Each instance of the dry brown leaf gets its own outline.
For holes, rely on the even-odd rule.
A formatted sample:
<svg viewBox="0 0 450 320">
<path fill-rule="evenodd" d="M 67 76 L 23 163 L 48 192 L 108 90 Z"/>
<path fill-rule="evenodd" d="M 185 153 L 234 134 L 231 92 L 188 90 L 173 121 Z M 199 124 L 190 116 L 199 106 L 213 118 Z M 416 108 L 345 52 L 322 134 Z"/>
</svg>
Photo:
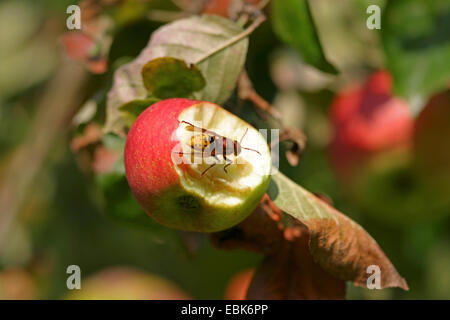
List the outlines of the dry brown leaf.
<svg viewBox="0 0 450 320">
<path fill-rule="evenodd" d="M 337 279 L 325 271 L 318 265 L 313 260 L 308 248 L 309 234 L 306 228 L 303 228 L 300 235 L 292 242 L 285 241 L 279 250 L 273 254 L 266 257 L 262 263 L 257 269 L 250 285 L 247 295 L 247 299 L 345 299 L 345 281 Z"/>
<path fill-rule="evenodd" d="M 291 146 L 286 153 L 286 157 L 288 161 L 291 166 L 295 166 L 298 164 L 300 156 L 301 156 L 306 146 L 306 142 L 307 140 L 305 135 L 302 131 L 298 129 L 287 128 L 282 130 L 279 138 L 279 142 L 286 141 L 291 141 Z"/>
<path fill-rule="evenodd" d="M 309 234 L 307 228 L 288 216 L 282 213 L 266 195 L 261 202 L 258 208 L 245 220 L 234 228 L 211 235 L 212 242 L 219 248 L 228 249 L 242 248 L 264 254 L 266 257 L 255 273 L 250 286 L 248 294 L 248 299 L 343 299 L 345 295 L 345 281 L 337 279 L 325 271 L 317 264 L 313 260 L 308 248 Z"/>
<path fill-rule="evenodd" d="M 264 254 L 271 254 L 278 249 L 283 238 L 283 236 L 275 222 L 271 219 L 268 216 L 261 207 L 258 207 L 250 216 L 236 227 L 216 233 L 211 234 L 211 242 L 217 247 L 223 249 L 244 249 Z"/>
<path fill-rule="evenodd" d="M 307 191 L 278 172 L 273 177 L 273 183 L 269 193 L 272 199 L 278 207 L 302 223 L 310 230 L 310 251 L 315 261 L 325 270 L 339 279 L 352 281 L 356 285 L 365 287 L 371 274 L 367 272 L 367 268 L 372 265 L 378 266 L 381 271 L 381 287 L 399 287 L 408 291 L 408 286 L 405 280 L 400 275 L 373 238 L 360 226 L 318 197 Z"/>
</svg>

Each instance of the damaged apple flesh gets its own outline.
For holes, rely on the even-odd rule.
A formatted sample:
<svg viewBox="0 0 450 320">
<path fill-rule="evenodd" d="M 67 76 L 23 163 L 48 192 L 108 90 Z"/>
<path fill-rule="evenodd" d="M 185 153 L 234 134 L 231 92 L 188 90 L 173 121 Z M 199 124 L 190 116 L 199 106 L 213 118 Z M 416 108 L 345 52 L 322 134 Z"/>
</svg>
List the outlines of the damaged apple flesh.
<svg viewBox="0 0 450 320">
<path fill-rule="evenodd" d="M 127 178 L 131 189 L 136 199 L 149 215 L 162 224 L 174 228 L 193 231 L 208 232 L 220 231 L 232 227 L 247 217 L 256 207 L 266 191 L 270 180 L 271 164 L 270 151 L 265 138 L 260 132 L 244 121 L 214 103 L 184 99 L 168 99 L 159 102 L 146 109 L 135 122 L 129 132 L 125 149 L 125 165 Z M 218 141 L 215 153 L 205 148 L 204 152 L 195 144 L 200 141 L 208 148 Z M 225 159 L 219 145 L 223 145 L 224 138 L 220 138 L 225 136 L 227 142 Z M 234 147 L 235 140 L 242 148 Z M 227 158 L 230 163 L 224 170 Z M 202 129 L 209 130 L 206 134 Z"/>
</svg>

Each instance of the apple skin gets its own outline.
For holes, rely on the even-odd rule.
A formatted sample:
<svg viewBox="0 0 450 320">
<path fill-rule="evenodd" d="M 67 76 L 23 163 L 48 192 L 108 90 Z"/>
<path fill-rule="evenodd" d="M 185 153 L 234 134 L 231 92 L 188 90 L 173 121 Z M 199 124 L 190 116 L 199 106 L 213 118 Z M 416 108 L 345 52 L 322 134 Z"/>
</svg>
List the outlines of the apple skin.
<svg viewBox="0 0 450 320">
<path fill-rule="evenodd" d="M 186 108 L 197 102 L 192 100 L 184 99 L 169 99 L 154 104 L 141 113 L 132 126 L 128 134 L 125 149 L 125 167 L 129 184 L 134 194 L 138 199 L 142 199 L 144 205 L 150 204 L 145 197 L 149 194 L 154 194 L 159 193 L 169 188 L 177 186 L 179 179 L 174 167 L 172 160 L 171 152 L 179 142 L 170 138 L 179 125 L 178 115 Z"/>
<path fill-rule="evenodd" d="M 182 184 L 172 159 L 173 150 L 180 142 L 174 133 L 180 124 L 178 118 L 181 112 L 195 105 L 203 102 L 180 98 L 162 100 L 154 104 L 142 112 L 133 124 L 128 134 L 124 156 L 125 169 L 128 182 L 134 196 L 146 213 L 158 222 L 166 226 L 182 230 L 202 232 L 213 232 L 230 228 L 245 219 L 256 207 L 267 189 L 270 180 L 269 175 L 263 183 L 249 193 L 243 202 L 238 205 L 230 206 L 221 206 L 213 204 L 205 199 L 185 189 Z M 178 167 L 188 170 L 189 164 L 182 164 Z M 220 106 L 214 105 L 225 112 Z M 235 116 L 230 114 L 230 118 Z M 205 175 L 204 179 L 209 179 Z"/>
</svg>

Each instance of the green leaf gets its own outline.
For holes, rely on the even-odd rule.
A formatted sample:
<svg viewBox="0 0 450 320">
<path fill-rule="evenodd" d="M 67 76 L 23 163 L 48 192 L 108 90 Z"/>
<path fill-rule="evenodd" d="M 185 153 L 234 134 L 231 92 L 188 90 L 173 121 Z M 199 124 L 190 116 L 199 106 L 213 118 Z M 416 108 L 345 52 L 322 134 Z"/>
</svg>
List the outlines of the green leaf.
<svg viewBox="0 0 450 320">
<path fill-rule="evenodd" d="M 118 108 L 125 103 L 137 99 L 141 100 L 147 98 L 147 92 L 141 75 L 141 71 L 145 64 L 154 59 L 162 57 L 171 57 L 185 61 L 188 65 L 195 64 L 198 68 L 206 81 L 206 85 L 200 90 L 192 94 L 192 98 L 222 104 L 228 99 L 235 87 L 239 75 L 244 64 L 248 46 L 248 36 L 264 19 L 257 19 L 251 26 L 244 30 L 237 24 L 227 19 L 217 16 L 202 15 L 181 19 L 163 26 L 153 33 L 149 43 L 135 60 L 122 66 L 115 72 L 113 85 L 108 95 L 107 108 L 107 118 L 105 130 L 119 132 L 126 126 L 127 121 L 122 118 Z"/>
<path fill-rule="evenodd" d="M 395 92 L 411 101 L 415 98 L 424 101 L 428 95 L 446 87 L 449 83 L 450 65 L 450 2 L 446 0 L 425 1 L 421 0 L 397 0 L 388 2 L 383 15 L 381 29 L 381 34 L 386 56 L 387 66 L 393 75 Z"/>
<path fill-rule="evenodd" d="M 149 61 L 142 69 L 143 84 L 151 95 L 162 99 L 181 97 L 189 98 L 193 93 L 202 89 L 206 85 L 205 80 L 202 74 L 195 64 L 187 65 L 183 60 L 170 57 L 161 57 Z"/>
<path fill-rule="evenodd" d="M 159 101 L 159 100 L 160 99 L 151 97 L 151 98 L 139 100 L 133 100 L 119 107 L 119 110 L 123 112 L 127 120 L 128 118 L 128 125 L 131 126 L 132 124 L 136 119 L 142 111 L 143 111 L 151 105 Z"/>
<path fill-rule="evenodd" d="M 284 0 L 282 1 L 271 1 L 272 11 L 272 21 L 275 33 L 285 42 L 295 48 L 301 54 L 304 61 L 325 72 L 336 74 L 337 72 L 334 66 L 329 63 L 326 58 L 321 45 L 312 16 L 310 11 L 308 2 L 305 0 Z"/>
<path fill-rule="evenodd" d="M 269 188 L 269 196 L 280 209 L 303 223 L 310 230 L 310 250 L 314 260 L 326 271 L 340 279 L 353 281 L 357 285 L 366 286 L 368 276 L 367 267 L 374 264 L 381 269 L 381 287 L 398 287 L 408 290 L 406 282 L 399 274 L 373 238 L 359 225 L 317 197 L 278 172 L 273 175 L 272 182 Z"/>
<path fill-rule="evenodd" d="M 189 64 L 196 64 L 206 79 L 206 85 L 204 89 L 194 95 L 195 99 L 205 100 L 221 104 L 227 100 L 235 86 L 244 64 L 248 46 L 248 36 L 261 21 L 260 20 L 245 30 L 233 21 L 217 16 L 202 15 L 179 20 L 162 27 L 155 32 L 146 50 L 151 59 L 164 56 L 168 56 L 184 60 Z"/>
</svg>

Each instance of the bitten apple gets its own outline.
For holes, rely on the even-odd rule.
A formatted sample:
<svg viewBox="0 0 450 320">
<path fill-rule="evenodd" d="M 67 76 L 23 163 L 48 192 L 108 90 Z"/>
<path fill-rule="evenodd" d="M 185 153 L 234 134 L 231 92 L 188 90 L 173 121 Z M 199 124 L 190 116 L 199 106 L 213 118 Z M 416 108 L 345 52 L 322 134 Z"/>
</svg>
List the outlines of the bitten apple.
<svg viewBox="0 0 450 320">
<path fill-rule="evenodd" d="M 242 221 L 255 209 L 267 189 L 270 180 L 271 162 L 269 147 L 261 133 L 244 121 L 215 104 L 208 102 L 177 98 L 164 100 L 154 104 L 141 113 L 130 129 L 126 142 L 124 159 L 127 179 L 133 194 L 139 203 L 152 218 L 164 225 L 179 229 L 202 232 L 212 232 L 227 229 Z M 215 156 L 203 156 L 198 144 L 207 147 L 221 137 L 225 137 L 237 142 L 241 148 L 228 147 L 223 149 L 229 151 L 225 158 L 234 161 L 224 169 L 226 162 L 222 152 L 217 151 Z M 202 134 L 202 128 L 219 135 Z M 208 169 L 214 162 L 216 165 Z"/>
</svg>

